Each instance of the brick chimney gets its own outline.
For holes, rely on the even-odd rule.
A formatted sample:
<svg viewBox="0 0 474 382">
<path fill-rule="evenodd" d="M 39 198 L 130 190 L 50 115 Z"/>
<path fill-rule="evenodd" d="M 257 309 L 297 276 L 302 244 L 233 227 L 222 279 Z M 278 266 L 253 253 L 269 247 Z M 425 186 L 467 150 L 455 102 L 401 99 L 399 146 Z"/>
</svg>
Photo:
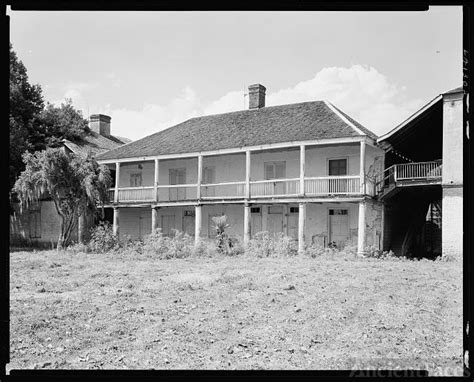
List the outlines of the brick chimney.
<svg viewBox="0 0 474 382">
<path fill-rule="evenodd" d="M 249 85 L 249 109 L 258 109 L 264 107 L 265 107 L 265 95 L 266 89 L 263 85 L 259 84 Z"/>
<path fill-rule="evenodd" d="M 110 125 L 111 117 L 108 116 L 103 114 L 92 114 L 94 115 L 90 115 L 89 122 L 89 128 L 96 133 L 105 136 L 110 136 Z"/>
</svg>

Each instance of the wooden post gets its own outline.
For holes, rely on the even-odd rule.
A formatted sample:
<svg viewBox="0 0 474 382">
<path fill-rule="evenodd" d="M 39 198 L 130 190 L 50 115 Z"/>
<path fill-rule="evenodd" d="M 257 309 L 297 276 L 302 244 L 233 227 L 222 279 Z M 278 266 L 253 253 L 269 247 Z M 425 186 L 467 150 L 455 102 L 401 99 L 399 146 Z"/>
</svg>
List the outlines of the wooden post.
<svg viewBox="0 0 474 382">
<path fill-rule="evenodd" d="M 305 232 L 306 210 L 306 204 L 304 203 L 299 203 L 299 209 L 298 240 L 298 251 L 301 255 L 304 252 L 305 248 Z"/>
<path fill-rule="evenodd" d="M 202 155 L 199 155 L 198 158 L 197 180 L 197 199 L 200 200 L 201 198 L 201 192 L 202 174 L 202 163 L 203 159 Z"/>
<path fill-rule="evenodd" d="M 246 247 L 248 244 L 250 240 L 251 236 L 251 214 L 250 207 L 247 203 L 244 206 L 244 246 Z"/>
<path fill-rule="evenodd" d="M 117 236 L 119 236 L 119 209 L 118 207 L 114 207 L 113 210 L 113 234 Z"/>
<path fill-rule="evenodd" d="M 304 196 L 305 194 L 305 179 L 304 181 L 305 175 L 305 146 L 301 144 L 300 149 L 300 177 L 299 181 L 300 187 L 300 193 L 299 191 L 300 196 Z"/>
<path fill-rule="evenodd" d="M 202 206 L 200 205 L 196 205 L 195 208 L 195 245 L 198 245 L 200 241 L 201 232 L 202 224 Z"/>
<path fill-rule="evenodd" d="M 157 201 L 158 201 L 158 193 L 159 175 L 159 159 L 155 159 L 154 162 L 155 162 L 154 175 L 154 200 Z"/>
<path fill-rule="evenodd" d="M 365 193 L 365 153 L 366 145 L 365 141 L 361 141 L 360 144 L 360 192 L 363 196 Z"/>
<path fill-rule="evenodd" d="M 251 153 L 248 149 L 246 152 L 246 164 L 245 183 L 246 183 L 245 188 L 245 198 L 248 200 L 250 197 L 250 183 L 251 163 Z"/>
<path fill-rule="evenodd" d="M 359 202 L 359 206 L 358 229 L 358 255 L 364 255 L 366 244 L 366 205 L 366 204 L 364 200 Z"/>
<path fill-rule="evenodd" d="M 118 195 L 119 184 L 120 174 L 120 163 L 118 162 L 116 162 L 116 171 L 115 184 L 114 201 L 116 204 L 119 200 Z"/>
<path fill-rule="evenodd" d="M 158 227 L 158 207 L 152 207 L 152 233 L 156 232 Z"/>
</svg>

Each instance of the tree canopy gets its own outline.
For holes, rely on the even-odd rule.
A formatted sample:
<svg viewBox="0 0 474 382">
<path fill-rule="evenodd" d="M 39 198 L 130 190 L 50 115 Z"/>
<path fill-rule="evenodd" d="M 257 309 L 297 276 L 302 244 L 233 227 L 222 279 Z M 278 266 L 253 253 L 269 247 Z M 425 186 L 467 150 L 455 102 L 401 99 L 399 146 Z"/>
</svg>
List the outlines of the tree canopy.
<svg viewBox="0 0 474 382">
<path fill-rule="evenodd" d="M 111 177 L 107 166 L 99 165 L 89 154 L 86 158 L 73 153 L 67 154 L 60 148 L 50 148 L 32 153 L 26 152 L 23 156 L 25 169 L 18 178 L 13 189 L 20 201 L 22 207 L 38 201 L 45 196 L 50 196 L 61 219 L 61 230 L 58 241 L 58 249 L 70 245 L 71 235 L 77 225 L 78 219 L 86 210 L 96 210 L 96 206 L 105 202 L 107 198 L 107 191 L 111 185 Z"/>
<path fill-rule="evenodd" d="M 31 85 L 28 78 L 27 71 L 24 65 L 18 58 L 10 43 L 10 190 L 20 173 L 24 168 L 22 157 L 23 153 L 43 150 L 49 147 L 58 147 L 63 139 L 74 141 L 79 141 L 89 132 L 87 120 L 83 118 L 82 113 L 73 107 L 71 100 L 66 100 L 59 107 L 49 103 L 45 106 L 40 85 Z"/>
<path fill-rule="evenodd" d="M 9 117 L 10 123 L 10 189 L 19 173 L 23 169 L 22 154 L 26 151 L 33 151 L 36 149 L 35 144 L 35 137 L 38 124 L 38 115 L 42 111 L 44 104 L 41 87 L 38 85 L 30 85 L 26 69 L 13 50 L 11 43 L 10 46 L 10 113 Z"/>
</svg>

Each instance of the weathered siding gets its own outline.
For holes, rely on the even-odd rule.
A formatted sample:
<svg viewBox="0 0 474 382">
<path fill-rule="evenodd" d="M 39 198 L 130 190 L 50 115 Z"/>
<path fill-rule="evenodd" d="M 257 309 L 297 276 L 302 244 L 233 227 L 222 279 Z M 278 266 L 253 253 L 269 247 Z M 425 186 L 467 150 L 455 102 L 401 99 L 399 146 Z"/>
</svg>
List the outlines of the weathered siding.
<svg viewBox="0 0 474 382">
<path fill-rule="evenodd" d="M 56 246 L 60 232 L 60 217 L 57 213 L 53 201 L 47 200 L 39 202 L 38 210 L 40 211 L 40 237 L 34 238 L 30 237 L 30 209 L 24 209 L 21 213 L 17 204 L 14 205 L 14 214 L 10 216 L 10 240 L 12 244 L 25 240 L 34 243 L 51 244 L 52 246 Z M 72 241 L 77 242 L 77 225 L 72 234 Z"/>
<path fill-rule="evenodd" d="M 151 208 L 120 208 L 119 227 L 119 234 L 122 239 L 129 237 L 131 239 L 137 239 L 142 238 L 146 235 L 151 234 Z"/>
</svg>

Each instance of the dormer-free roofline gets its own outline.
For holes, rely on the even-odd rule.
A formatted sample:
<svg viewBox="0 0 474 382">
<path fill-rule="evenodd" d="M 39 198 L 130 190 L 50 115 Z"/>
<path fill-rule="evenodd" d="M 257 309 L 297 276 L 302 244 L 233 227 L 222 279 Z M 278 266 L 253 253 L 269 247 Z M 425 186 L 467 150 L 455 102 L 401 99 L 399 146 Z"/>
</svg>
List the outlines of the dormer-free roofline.
<svg viewBox="0 0 474 382">
<path fill-rule="evenodd" d="M 354 137 L 349 137 L 313 140 L 275 143 L 261 145 L 240 147 L 238 148 L 223 149 L 208 151 L 173 154 L 166 154 L 154 156 L 142 156 L 123 158 L 98 160 L 98 163 L 103 164 L 121 163 L 130 162 L 146 161 L 172 159 L 182 159 L 201 156 L 207 156 L 233 154 L 256 151 L 291 148 L 295 147 L 306 146 L 327 145 L 344 144 L 360 142 L 364 142 L 373 147 L 378 148 L 375 140 L 367 136 L 356 136 Z"/>
</svg>

